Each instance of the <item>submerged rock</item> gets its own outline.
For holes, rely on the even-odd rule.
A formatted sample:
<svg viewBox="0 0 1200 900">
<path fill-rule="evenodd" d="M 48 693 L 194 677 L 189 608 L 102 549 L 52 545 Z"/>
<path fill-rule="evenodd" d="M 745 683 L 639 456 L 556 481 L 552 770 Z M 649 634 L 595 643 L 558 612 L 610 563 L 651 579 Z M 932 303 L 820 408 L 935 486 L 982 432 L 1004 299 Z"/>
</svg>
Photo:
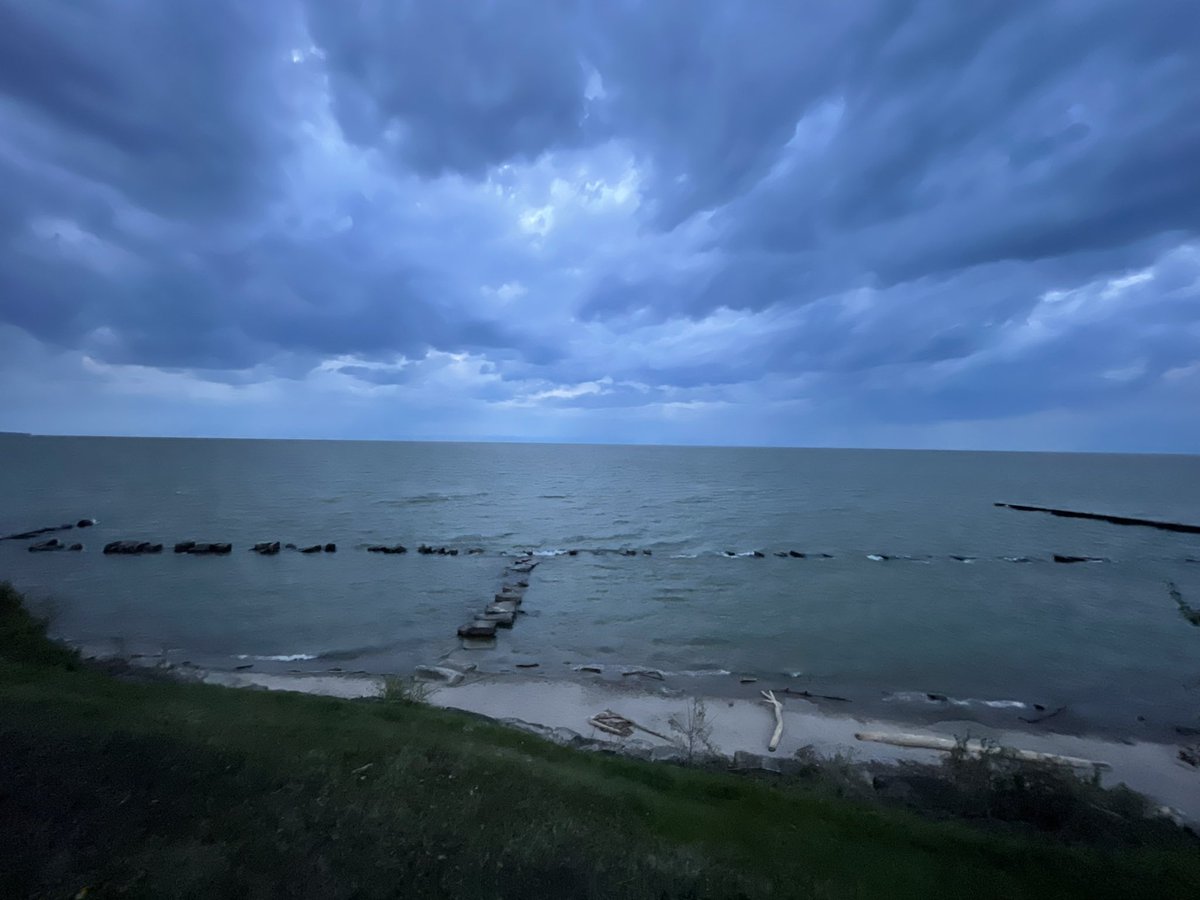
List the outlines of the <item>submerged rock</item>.
<svg viewBox="0 0 1200 900">
<path fill-rule="evenodd" d="M 183 542 L 179 542 L 174 545 L 174 553 L 189 553 L 196 545 L 196 541 L 185 541 Z"/>
<path fill-rule="evenodd" d="M 1069 564 L 1076 563 L 1101 562 L 1106 561 L 1102 558 L 1096 557 L 1067 555 L 1054 553 L 1053 558 L 1055 563 Z"/>
<path fill-rule="evenodd" d="M 0 538 L 0 540 L 21 540 L 30 539 L 44 534 L 73 529 L 75 526 L 69 523 L 61 525 L 45 527 L 24 532 L 7 535 Z"/>
<path fill-rule="evenodd" d="M 232 544 L 227 542 L 206 542 L 202 543 L 196 542 L 186 552 L 192 555 L 228 555 L 232 549 Z"/>
<path fill-rule="evenodd" d="M 256 543 L 252 549 L 255 552 L 261 555 L 274 555 L 279 553 L 281 548 L 280 542 L 276 541 L 272 542 L 264 542 Z"/>
<path fill-rule="evenodd" d="M 70 551 L 82 551 L 84 548 L 83 544 L 77 542 L 70 545 L 67 549 Z"/>
<path fill-rule="evenodd" d="M 322 552 L 322 545 L 317 544 L 301 548 L 299 552 L 303 554 L 312 554 Z"/>
<path fill-rule="evenodd" d="M 393 546 L 381 545 L 372 545 L 367 547 L 368 552 L 388 554 L 402 554 L 407 553 L 407 549 L 404 545 L 398 544 Z"/>
<path fill-rule="evenodd" d="M 805 558 L 806 554 L 795 550 L 791 550 L 786 554 L 792 558 Z"/>
<path fill-rule="evenodd" d="M 55 538 L 32 544 L 27 548 L 29 552 L 42 552 L 55 551 L 65 549 L 65 547 L 59 540 Z"/>
<path fill-rule="evenodd" d="M 91 518 L 86 518 L 84 519 L 80 519 L 76 524 L 76 528 L 84 528 L 93 526 L 97 524 L 96 520 Z"/>
<path fill-rule="evenodd" d="M 103 553 L 107 555 L 135 555 L 160 553 L 164 545 L 143 541 L 118 540 L 106 544 L 103 549 Z"/>
</svg>

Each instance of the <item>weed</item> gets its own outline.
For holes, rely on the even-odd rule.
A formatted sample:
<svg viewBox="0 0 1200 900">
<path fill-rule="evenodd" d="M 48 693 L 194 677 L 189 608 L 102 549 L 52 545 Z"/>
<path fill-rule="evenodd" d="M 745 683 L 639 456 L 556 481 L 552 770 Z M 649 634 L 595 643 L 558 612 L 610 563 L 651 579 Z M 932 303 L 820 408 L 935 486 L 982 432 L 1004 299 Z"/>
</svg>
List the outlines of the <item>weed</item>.
<svg viewBox="0 0 1200 900">
<path fill-rule="evenodd" d="M 682 745 L 687 755 L 687 761 L 690 765 L 695 762 L 698 754 L 717 755 L 718 751 L 711 742 L 712 726 L 708 720 L 706 704 L 703 698 L 693 697 L 681 716 L 671 716 L 668 721 L 669 728 L 680 736 Z"/>
<path fill-rule="evenodd" d="M 433 688 L 430 683 L 413 677 L 389 676 L 384 681 L 381 699 L 387 703 L 411 705 L 426 705 L 433 692 Z"/>
</svg>

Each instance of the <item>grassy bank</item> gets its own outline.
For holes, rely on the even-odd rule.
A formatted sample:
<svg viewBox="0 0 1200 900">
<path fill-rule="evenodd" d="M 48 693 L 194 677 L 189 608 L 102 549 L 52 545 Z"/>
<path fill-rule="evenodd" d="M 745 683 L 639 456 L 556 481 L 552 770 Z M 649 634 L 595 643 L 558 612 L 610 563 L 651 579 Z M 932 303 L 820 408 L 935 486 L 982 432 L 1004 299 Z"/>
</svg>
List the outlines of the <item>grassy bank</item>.
<svg viewBox="0 0 1200 900">
<path fill-rule="evenodd" d="M 13 590 L 0 585 L 0 837 L 5 848 L 0 879 L 2 897 L 138 896 L 335 897 L 910 897 L 1192 897 L 1200 895 L 1200 850 L 1191 836 L 1156 828 L 1086 846 L 1050 836 L 923 818 L 906 811 L 839 798 L 818 780 L 770 781 L 639 762 L 567 750 L 474 717 L 403 703 L 357 701 L 116 678 L 80 665 L 72 653 L 47 641 Z"/>
</svg>

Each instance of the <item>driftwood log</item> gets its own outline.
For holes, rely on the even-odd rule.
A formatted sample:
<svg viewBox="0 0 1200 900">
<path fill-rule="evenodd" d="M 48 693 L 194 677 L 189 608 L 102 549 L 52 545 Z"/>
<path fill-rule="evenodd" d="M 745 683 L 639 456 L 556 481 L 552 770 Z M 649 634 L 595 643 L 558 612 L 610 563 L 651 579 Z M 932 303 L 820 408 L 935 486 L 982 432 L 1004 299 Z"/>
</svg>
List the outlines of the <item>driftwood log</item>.
<svg viewBox="0 0 1200 900">
<path fill-rule="evenodd" d="M 854 735 L 858 740 L 882 743 L 902 747 L 950 751 L 959 745 L 954 738 L 907 733 L 861 732 Z M 1001 752 L 1020 760 L 1032 762 L 1047 762 L 1081 768 L 1110 768 L 1109 764 L 1104 762 L 1044 752 L 1011 748 L 1002 748 Z M 967 740 L 964 749 L 973 754 L 981 754 L 987 751 L 988 747 L 978 740 Z"/>
<path fill-rule="evenodd" d="M 659 738 L 671 744 L 676 743 L 672 738 L 643 726 L 611 710 L 607 710 L 588 719 L 589 724 L 607 733 L 622 737 L 629 737 L 635 729 Z"/>
<path fill-rule="evenodd" d="M 781 739 L 783 730 L 782 703 L 775 696 L 774 691 L 761 691 L 763 699 L 773 707 L 776 722 L 776 726 L 768 746 L 769 752 L 774 752 L 777 748 Z"/>
</svg>

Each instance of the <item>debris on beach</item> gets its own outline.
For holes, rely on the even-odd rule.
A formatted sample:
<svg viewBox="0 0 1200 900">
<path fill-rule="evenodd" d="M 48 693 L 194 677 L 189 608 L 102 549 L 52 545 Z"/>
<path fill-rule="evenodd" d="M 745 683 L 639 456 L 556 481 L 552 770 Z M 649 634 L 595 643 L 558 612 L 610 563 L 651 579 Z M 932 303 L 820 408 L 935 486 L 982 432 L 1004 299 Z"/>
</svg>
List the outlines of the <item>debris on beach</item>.
<svg viewBox="0 0 1200 900">
<path fill-rule="evenodd" d="M 593 726 L 606 733 L 625 738 L 631 736 L 634 730 L 639 730 L 672 744 L 676 743 L 672 738 L 640 725 L 632 720 L 607 709 L 587 720 Z"/>
<path fill-rule="evenodd" d="M 999 749 L 980 740 L 974 739 L 963 741 L 948 737 L 897 732 L 859 732 L 855 734 L 857 740 L 881 743 L 908 748 L 951 751 L 961 746 L 968 753 L 977 755 Z M 1110 768 L 1110 764 L 1105 762 L 1038 751 L 1013 748 L 1002 748 L 1003 752 L 1017 759 L 1032 762 L 1049 762 L 1079 768 Z"/>
<path fill-rule="evenodd" d="M 622 676 L 638 676 L 650 678 L 662 681 L 666 678 L 662 671 L 655 669 L 628 669 L 621 672 Z"/>
<path fill-rule="evenodd" d="M 420 680 L 438 682 L 453 687 L 463 681 L 464 673 L 456 669 L 447 666 L 419 665 L 414 668 L 414 677 Z"/>
<path fill-rule="evenodd" d="M 775 752 L 781 740 L 784 724 L 782 714 L 782 703 L 775 696 L 774 691 L 760 691 L 763 701 L 769 703 L 773 708 L 776 722 L 776 726 L 768 746 L 769 752 Z"/>
</svg>

